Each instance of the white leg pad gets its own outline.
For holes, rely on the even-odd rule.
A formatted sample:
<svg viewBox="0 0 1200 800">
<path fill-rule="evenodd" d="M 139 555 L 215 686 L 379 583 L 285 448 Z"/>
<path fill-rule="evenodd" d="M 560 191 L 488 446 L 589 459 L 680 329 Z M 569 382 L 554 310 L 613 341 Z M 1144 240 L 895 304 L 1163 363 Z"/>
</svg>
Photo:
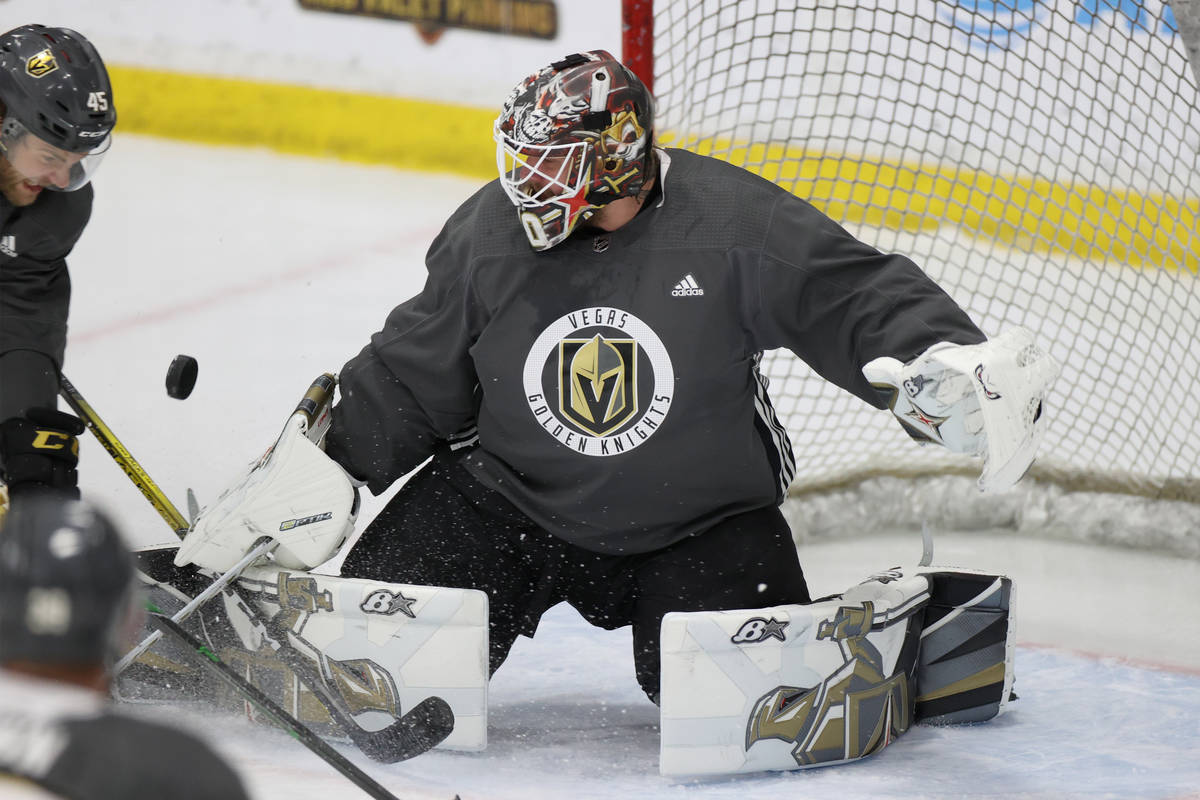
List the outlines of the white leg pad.
<svg viewBox="0 0 1200 800">
<path fill-rule="evenodd" d="M 667 614 L 662 623 L 661 734 L 660 772 L 665 775 L 707 775 L 793 769 L 854 760 L 876 752 L 906 730 L 912 722 L 916 660 L 924 606 L 929 600 L 929 579 L 923 575 L 893 571 L 869 579 L 834 600 L 750 610 Z"/>
<path fill-rule="evenodd" d="M 367 730 L 380 730 L 425 698 L 435 694 L 448 702 L 455 716 L 454 730 L 439 747 L 457 750 L 483 750 L 487 744 L 488 598 L 483 591 L 401 584 L 264 568 L 249 568 L 238 580 L 239 586 L 250 593 L 251 601 L 268 616 L 283 615 L 291 645 L 315 662 L 346 700 L 359 724 Z M 274 673 L 285 682 L 285 708 L 302 718 L 307 706 L 303 684 L 265 648 L 256 652 L 228 653 L 229 660 L 247 659 L 246 667 Z"/>
</svg>

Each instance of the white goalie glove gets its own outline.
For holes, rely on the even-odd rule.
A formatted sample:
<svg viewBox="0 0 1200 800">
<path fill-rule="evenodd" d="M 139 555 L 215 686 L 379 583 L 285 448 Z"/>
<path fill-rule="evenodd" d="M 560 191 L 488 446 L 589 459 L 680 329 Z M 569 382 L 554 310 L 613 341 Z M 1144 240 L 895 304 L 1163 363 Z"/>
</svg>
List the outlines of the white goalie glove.
<svg viewBox="0 0 1200 800">
<path fill-rule="evenodd" d="M 1045 425 L 1041 405 L 1061 366 L 1033 342 L 1032 332 L 1018 326 L 993 339 L 977 345 L 964 346 L 944 342 L 936 344 L 906 365 L 891 357 L 876 358 L 862 368 L 863 374 L 875 387 L 891 391 L 890 408 L 910 435 L 919 441 L 939 443 L 954 452 L 983 457 L 984 465 L 978 484 L 982 491 L 996 491 L 1011 488 L 1026 472 L 1034 459 Z"/>
<path fill-rule="evenodd" d="M 175 563 L 181 566 L 191 563 L 221 572 L 232 569 L 256 540 L 266 535 L 279 542 L 273 554 L 276 564 L 291 569 L 311 569 L 332 557 L 352 532 L 358 509 L 358 494 L 344 470 L 324 453 L 319 444 L 330 424 L 332 396 L 336 379 L 327 373 L 316 381 L 287 422 L 275 444 L 224 491 L 215 503 L 200 512 L 176 554 Z"/>
</svg>

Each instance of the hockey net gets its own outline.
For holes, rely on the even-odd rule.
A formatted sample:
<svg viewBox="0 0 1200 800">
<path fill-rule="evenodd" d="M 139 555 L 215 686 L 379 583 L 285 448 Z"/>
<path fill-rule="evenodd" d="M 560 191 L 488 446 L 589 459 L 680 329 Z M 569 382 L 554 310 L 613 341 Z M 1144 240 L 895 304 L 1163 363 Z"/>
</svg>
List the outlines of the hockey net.
<svg viewBox="0 0 1200 800">
<path fill-rule="evenodd" d="M 888 522 L 1052 528 L 1074 537 L 1125 541 L 1200 557 L 1200 105 L 1188 48 L 1200 10 L 1177 0 L 1178 14 L 1158 0 L 1004 0 L 999 3 L 944 0 L 740 0 L 626 0 L 626 62 L 654 84 L 660 142 L 713 155 L 764 175 L 813 203 L 876 248 L 908 254 L 945 288 L 991 336 L 1017 324 L 1030 328 L 1064 366 L 1048 404 L 1051 423 L 1037 463 L 1018 491 L 992 498 L 973 488 L 980 464 L 933 447 L 917 448 L 892 419 L 817 377 L 789 352 L 772 353 L 763 362 L 777 410 L 788 426 L 799 463 L 791 514 L 801 536 Z"/>
</svg>

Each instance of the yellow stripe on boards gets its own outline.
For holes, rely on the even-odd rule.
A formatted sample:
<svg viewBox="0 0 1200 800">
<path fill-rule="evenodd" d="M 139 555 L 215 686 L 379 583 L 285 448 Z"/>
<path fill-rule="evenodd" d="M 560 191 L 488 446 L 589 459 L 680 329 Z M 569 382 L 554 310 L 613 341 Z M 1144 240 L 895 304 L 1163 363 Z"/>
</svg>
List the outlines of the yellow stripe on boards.
<svg viewBox="0 0 1200 800">
<path fill-rule="evenodd" d="M 1135 266 L 1200 272 L 1200 197 L 1183 198 L 1082 184 L 1065 184 L 1031 176 L 996 176 L 961 167 L 941 166 L 933 168 L 863 159 L 777 144 L 753 145 L 708 140 L 680 142 L 690 150 L 711 154 L 766 177 L 816 205 L 838 221 L 928 234 L 946 224 L 1019 250 L 1073 256 L 1094 261 L 1110 260 Z"/>
<path fill-rule="evenodd" d="M 715 155 L 781 184 L 841 222 L 929 233 L 947 224 L 1016 249 L 1200 273 L 1200 198 L 1182 198 L 1081 184 L 1065 184 L 1028 176 L 996 176 L 955 166 L 928 167 L 863 159 L 783 145 L 748 145 L 723 141 L 681 142 L 690 149 Z M 406 169 L 452 173 L 488 180 L 497 175 L 490 127 L 498 111 L 387 96 L 124 66 L 109 66 L 120 117 L 117 130 L 213 144 L 268 147 L 284 152 L 388 165 Z M 669 133 L 660 137 L 667 145 L 682 138 Z"/>
<path fill-rule="evenodd" d="M 128 132 L 213 144 L 268 147 L 283 152 L 389 165 L 407 169 L 453 173 L 485 179 L 496 177 L 496 165 L 491 133 L 496 111 L 385 96 L 123 66 L 109 66 L 118 112 L 117 133 Z"/>
</svg>

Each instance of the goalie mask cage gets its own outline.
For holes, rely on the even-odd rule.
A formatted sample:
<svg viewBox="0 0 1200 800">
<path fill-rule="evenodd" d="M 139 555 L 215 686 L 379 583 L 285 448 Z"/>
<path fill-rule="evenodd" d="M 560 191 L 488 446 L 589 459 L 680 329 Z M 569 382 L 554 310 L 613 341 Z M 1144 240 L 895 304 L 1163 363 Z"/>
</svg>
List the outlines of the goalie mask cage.
<svg viewBox="0 0 1200 800">
<path fill-rule="evenodd" d="M 1200 0 L 1048 0 L 799 0 L 624 0 L 624 58 L 658 96 L 659 143 L 717 156 L 761 174 L 813 203 L 869 244 L 911 256 L 958 301 L 990 336 L 1023 324 L 1064 366 L 1047 402 L 1048 429 L 1030 477 L 1011 493 L 992 497 L 973 489 L 981 463 L 912 442 L 893 418 L 824 381 L 788 352 L 769 353 L 763 363 L 777 411 L 787 425 L 799 460 L 790 513 L 800 537 L 884 520 L 969 526 L 1056 527 L 1071 536 L 1130 541 L 1200 557 L 1200 105 L 1195 66 L 1187 59 L 1200 19 Z"/>
</svg>

